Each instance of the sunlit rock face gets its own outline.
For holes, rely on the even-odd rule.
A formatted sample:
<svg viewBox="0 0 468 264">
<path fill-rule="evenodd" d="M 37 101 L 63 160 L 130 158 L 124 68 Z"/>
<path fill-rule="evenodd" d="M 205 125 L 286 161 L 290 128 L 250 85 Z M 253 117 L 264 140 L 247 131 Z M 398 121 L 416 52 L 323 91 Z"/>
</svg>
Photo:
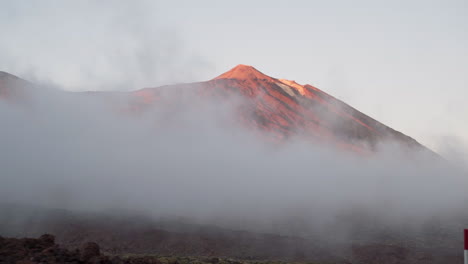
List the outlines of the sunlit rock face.
<svg viewBox="0 0 468 264">
<path fill-rule="evenodd" d="M 239 113 L 239 119 L 249 126 L 269 133 L 264 134 L 281 141 L 296 136 L 306 137 L 321 143 L 330 143 L 341 148 L 364 153 L 374 150 L 379 141 L 395 141 L 411 148 L 426 149 L 413 139 L 379 122 L 315 87 L 307 84 L 302 85 L 290 80 L 273 78 L 262 73 L 253 67 L 246 65 L 239 65 L 209 81 L 189 84 L 184 84 L 145 89 L 134 92 L 133 96 L 139 98 L 133 106 L 138 109 L 156 103 L 164 93 L 185 97 L 184 93 L 191 93 L 198 96 L 213 97 L 224 99 L 239 96 L 243 98 Z"/>
<path fill-rule="evenodd" d="M 209 81 L 193 83 L 170 85 L 152 88 L 147 88 L 130 92 L 87 92 L 86 94 L 111 98 L 124 97 L 126 103 L 121 105 L 122 100 L 109 100 L 118 108 L 128 112 L 135 113 L 143 112 L 155 106 L 163 106 L 168 105 L 172 107 L 183 101 L 187 102 L 195 98 L 213 99 L 219 102 L 236 101 L 236 115 L 233 119 L 270 139 L 279 142 L 299 136 L 321 144 L 330 144 L 336 147 L 362 153 L 370 153 L 375 150 L 379 143 L 385 141 L 394 141 L 406 147 L 429 151 L 415 140 L 379 122 L 315 87 L 307 84 L 302 85 L 288 79 L 277 79 L 264 74 L 251 66 L 245 65 L 239 65 Z M 0 98 L 6 98 L 25 93 L 25 88 L 29 83 L 12 75 L 5 73 L 0 73 Z"/>
</svg>

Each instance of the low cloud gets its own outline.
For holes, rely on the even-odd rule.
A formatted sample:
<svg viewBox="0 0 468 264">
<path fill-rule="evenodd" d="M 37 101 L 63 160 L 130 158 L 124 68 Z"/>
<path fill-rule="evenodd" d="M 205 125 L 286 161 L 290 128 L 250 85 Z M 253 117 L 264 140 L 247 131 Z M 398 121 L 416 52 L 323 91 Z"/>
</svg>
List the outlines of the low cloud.
<svg viewBox="0 0 468 264">
<path fill-rule="evenodd" d="M 343 229 L 342 233 L 351 233 L 363 218 L 370 219 L 382 227 L 398 230 L 408 228 L 416 230 L 437 218 L 447 218 L 449 223 L 458 227 L 463 224 L 464 205 L 468 200 L 466 174 L 443 160 L 434 160 L 433 156 L 403 151 L 395 144 L 382 145 L 380 152 L 370 156 L 359 156 L 298 138 L 282 143 L 272 143 L 233 120 L 237 105 L 194 97 L 174 105 L 155 104 L 153 108 L 139 114 L 123 113 L 100 97 L 51 91 L 38 96 L 28 108 L 0 101 L 1 144 L 0 159 L 1 174 L 0 197 L 3 202 L 80 211 L 134 210 L 153 217 L 184 217 L 198 223 L 211 224 L 237 229 L 307 236 L 333 229 Z"/>
</svg>

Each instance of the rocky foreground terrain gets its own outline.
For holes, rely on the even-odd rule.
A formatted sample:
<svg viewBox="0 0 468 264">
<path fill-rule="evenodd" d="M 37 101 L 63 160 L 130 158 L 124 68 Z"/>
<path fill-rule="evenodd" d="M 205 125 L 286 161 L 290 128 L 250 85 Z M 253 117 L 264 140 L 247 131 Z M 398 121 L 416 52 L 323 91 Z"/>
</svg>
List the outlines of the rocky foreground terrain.
<svg viewBox="0 0 468 264">
<path fill-rule="evenodd" d="M 0 204 L 0 264 L 7 263 L 39 264 L 50 263 L 159 263 L 163 264 L 204 263 L 220 264 L 265 263 L 370 264 L 428 264 L 463 263 L 463 230 L 459 225 L 443 230 L 438 224 L 431 225 L 424 229 L 423 235 L 406 230 L 399 226 L 400 233 L 394 230 L 390 233 L 371 229 L 368 221 L 364 218 L 359 218 L 357 222 L 366 223 L 363 228 L 353 224 L 349 217 L 346 222 L 357 234 L 340 243 L 331 241 L 337 233 L 326 231 L 326 237 L 314 236 L 303 237 L 290 235 L 237 230 L 210 225 L 198 225 L 186 220 L 156 220 L 143 216 L 105 213 L 75 213 L 64 210 L 49 210 Z"/>
<path fill-rule="evenodd" d="M 172 257 L 152 255 L 129 255 L 119 256 L 102 254 L 99 245 L 93 242 L 86 242 L 76 249 L 71 250 L 61 247 L 55 243 L 55 237 L 48 234 L 44 234 L 37 239 L 29 238 L 15 239 L 17 238 L 6 238 L 0 237 L 0 263 L 34 264 L 47 263 L 76 263 L 109 264 L 152 263 L 165 264 L 200 263 L 223 264 L 258 263 L 261 261 L 245 260 L 243 261 L 231 259 L 225 259 L 214 257 Z"/>
<path fill-rule="evenodd" d="M 0 237 L 0 263 L 31 264 L 59 263 L 92 264 L 173 264 L 195 263 L 200 264 L 206 263 L 215 264 L 268 263 L 313 263 L 299 257 L 295 260 L 286 261 L 282 260 L 240 259 L 200 256 L 196 257 L 186 256 L 168 256 L 144 254 L 135 254 L 131 255 L 127 254 L 117 255 L 102 252 L 98 244 L 93 242 L 85 242 L 77 248 L 69 249 L 61 246 L 55 243 L 55 237 L 49 234 L 45 234 L 36 239 L 32 238 L 6 238 Z M 351 264 L 355 263 L 380 264 L 428 263 L 462 263 L 462 256 L 445 257 L 441 259 L 433 255 L 421 252 L 415 252 L 403 247 L 388 245 L 376 245 L 356 246 L 352 248 L 352 253 L 349 258 L 345 259 L 322 262 L 321 263 Z"/>
</svg>

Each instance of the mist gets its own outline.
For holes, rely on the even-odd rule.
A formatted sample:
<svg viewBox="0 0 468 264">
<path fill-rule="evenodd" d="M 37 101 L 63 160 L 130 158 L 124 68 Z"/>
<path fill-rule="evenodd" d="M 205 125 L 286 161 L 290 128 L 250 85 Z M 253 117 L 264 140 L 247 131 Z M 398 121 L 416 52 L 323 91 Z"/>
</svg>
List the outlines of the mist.
<svg viewBox="0 0 468 264">
<path fill-rule="evenodd" d="M 129 113 L 120 111 L 112 100 L 92 94 L 69 93 L 38 86 L 28 106 L 0 100 L 0 121 L 2 128 L 0 135 L 0 200 L 7 204 L 26 204 L 31 206 L 60 209 L 78 212 L 131 212 L 157 219 L 188 219 L 193 223 L 213 225 L 232 229 L 300 236 L 330 237 L 344 239 L 363 223 L 369 221 L 373 228 L 398 232 L 421 231 L 436 220 L 455 231 L 467 223 L 465 205 L 468 200 L 466 173 L 453 164 L 422 152 L 409 152 L 394 142 L 383 143 L 373 155 L 360 155 L 298 137 L 279 143 L 268 140 L 268 134 L 257 133 L 236 120 L 236 110 L 242 99 L 229 102 L 191 96 L 173 104 L 157 104 L 143 113 Z M 119 94 L 121 102 L 125 102 L 125 97 Z"/>
<path fill-rule="evenodd" d="M 238 109 L 243 104 L 242 97 L 230 101 L 198 97 L 187 88 L 183 94 L 173 94 L 166 89 L 168 99 L 140 112 L 127 111 L 132 103 L 126 91 L 168 84 L 203 80 L 204 71 L 212 66 L 212 62 L 195 52 L 175 27 L 158 20 L 158 1 L 115 1 L 45 2 L 35 3 L 6 4 L 0 11 L 0 15 L 7 18 L 0 26 L 6 37 L 0 43 L 0 70 L 9 72 L 37 84 L 28 91 L 28 100 L 23 103 L 0 99 L 0 235 L 19 236 L 28 235 L 33 220 L 45 216 L 34 211 L 11 210 L 24 206 L 48 213 L 47 209 L 71 211 L 77 216 L 90 214 L 117 216 L 141 216 L 158 222 L 183 220 L 191 224 L 214 226 L 229 229 L 301 237 L 329 243 L 350 243 L 357 241 L 382 242 L 381 234 L 414 238 L 437 237 L 441 228 L 455 247 L 461 242 L 460 230 L 468 226 L 468 196 L 467 149 L 459 138 L 447 134 L 437 145 L 443 157 L 437 158 L 424 151 L 409 150 L 395 142 L 381 142 L 372 153 L 363 155 L 342 149 L 298 135 L 281 142 L 273 141 L 267 132 L 253 129 L 238 120 Z M 65 91 L 107 91 L 100 93 L 78 93 Z M 426 245 L 440 246 L 437 240 Z M 340 128 L 339 120 L 333 120 L 333 124 Z M 41 232 L 46 230 L 41 226 L 35 226 Z M 309 70 L 307 61 L 302 65 Z"/>
</svg>

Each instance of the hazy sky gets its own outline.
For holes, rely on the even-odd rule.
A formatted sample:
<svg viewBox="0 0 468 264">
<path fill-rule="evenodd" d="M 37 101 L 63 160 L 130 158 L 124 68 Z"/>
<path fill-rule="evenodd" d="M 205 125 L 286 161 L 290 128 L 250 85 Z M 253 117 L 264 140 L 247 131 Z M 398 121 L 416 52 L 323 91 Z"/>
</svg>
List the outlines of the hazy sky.
<svg viewBox="0 0 468 264">
<path fill-rule="evenodd" d="M 202 1 L 3 1 L 0 13 L 0 69 L 27 78 L 56 84 L 70 90 L 105 89 L 131 89 L 177 82 L 199 81 L 212 78 L 240 63 L 252 65 L 263 72 L 274 77 L 292 79 L 298 82 L 311 84 L 345 101 L 363 112 L 441 152 L 457 151 L 462 146 L 468 146 L 468 105 L 464 102 L 468 94 L 468 1 L 420 1 Z"/>
</svg>

